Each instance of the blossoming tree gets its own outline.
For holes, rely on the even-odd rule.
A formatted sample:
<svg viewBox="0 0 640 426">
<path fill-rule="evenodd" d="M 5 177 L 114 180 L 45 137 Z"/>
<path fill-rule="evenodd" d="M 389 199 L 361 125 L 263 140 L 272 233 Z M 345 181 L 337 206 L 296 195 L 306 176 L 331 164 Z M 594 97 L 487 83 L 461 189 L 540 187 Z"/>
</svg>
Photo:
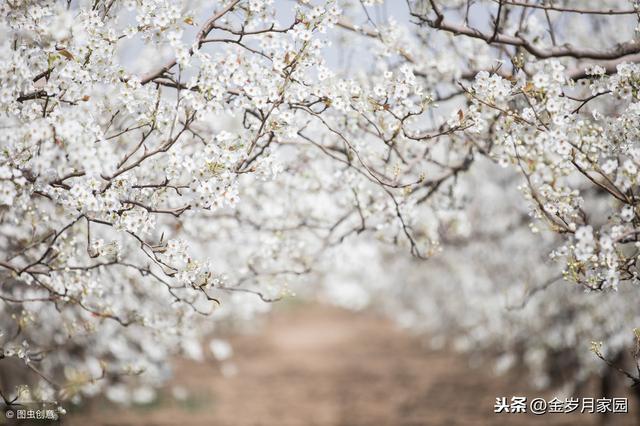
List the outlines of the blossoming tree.
<svg viewBox="0 0 640 426">
<path fill-rule="evenodd" d="M 447 244 L 492 231 L 491 217 L 477 223 L 469 199 L 486 192 L 489 200 L 503 191 L 493 172 L 466 174 L 481 162 L 495 168 L 510 166 L 519 180 L 522 196 L 502 198 L 523 211 L 515 226 L 527 228 L 517 243 L 543 251 L 536 233 L 543 233 L 552 255 L 568 285 L 600 293 L 632 285 L 636 279 L 637 239 L 640 227 L 635 205 L 640 151 L 636 146 L 640 79 L 637 2 L 562 2 L 552 5 L 514 1 L 415 1 L 399 9 L 400 20 L 371 15 L 378 1 L 274 4 L 266 0 L 180 0 L 7 1 L 0 6 L 0 119 L 2 138 L 0 157 L 0 295 L 2 364 L 17 366 L 2 380 L 2 396 L 7 403 L 27 393 L 12 391 L 13 384 L 30 384 L 28 397 L 55 400 L 99 392 L 133 374 L 153 385 L 166 376 L 167 356 L 178 348 L 199 357 L 198 340 L 223 318 L 249 318 L 265 304 L 289 294 L 289 284 L 328 266 L 319 260 L 326 250 L 360 234 L 404 247 L 420 260 L 447 249 Z M 512 257 L 500 244 L 493 253 L 499 260 Z M 336 48 L 355 57 L 358 63 L 338 59 Z M 474 228 L 468 229 L 464 209 Z"/>
</svg>

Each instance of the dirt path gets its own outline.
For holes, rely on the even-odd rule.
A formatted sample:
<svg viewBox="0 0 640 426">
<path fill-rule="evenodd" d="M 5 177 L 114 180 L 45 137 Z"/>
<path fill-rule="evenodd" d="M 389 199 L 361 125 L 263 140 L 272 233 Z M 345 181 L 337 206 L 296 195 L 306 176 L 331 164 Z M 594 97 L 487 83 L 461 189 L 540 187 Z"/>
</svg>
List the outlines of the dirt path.
<svg viewBox="0 0 640 426">
<path fill-rule="evenodd" d="M 227 378 L 223 377 L 217 364 L 212 361 L 204 364 L 182 361 L 178 363 L 174 384 L 188 389 L 190 396 L 182 402 L 172 399 L 167 391 L 155 406 L 116 411 L 115 407 L 95 406 L 87 413 L 68 417 L 70 425 L 168 425 L 265 426 L 456 425 L 594 425 L 598 419 L 595 415 L 568 415 L 556 414 L 537 417 L 520 415 L 492 414 L 495 396 L 526 395 L 530 397 L 543 396 L 524 383 L 507 378 L 495 378 L 477 369 L 470 369 L 460 355 L 424 349 L 418 340 L 398 330 L 385 319 L 369 314 L 356 314 L 332 308 L 303 306 L 275 311 L 260 333 L 235 337 L 231 340 L 235 350 L 234 361 L 238 369 L 237 375 Z M 624 425 L 628 419 L 620 417 L 616 424 Z"/>
</svg>

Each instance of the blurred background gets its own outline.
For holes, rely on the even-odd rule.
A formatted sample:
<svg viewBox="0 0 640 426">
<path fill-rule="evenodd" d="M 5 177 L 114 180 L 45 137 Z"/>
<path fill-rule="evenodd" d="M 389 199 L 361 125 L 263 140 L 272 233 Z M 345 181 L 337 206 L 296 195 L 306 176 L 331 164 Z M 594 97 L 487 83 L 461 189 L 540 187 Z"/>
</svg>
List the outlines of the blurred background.
<svg viewBox="0 0 640 426">
<path fill-rule="evenodd" d="M 398 327 L 383 316 L 369 311 L 356 312 L 326 305 L 290 301 L 278 303 L 259 325 L 248 328 L 224 340 L 213 340 L 202 362 L 181 358 L 176 359 L 173 379 L 156 394 L 134 393 L 124 406 L 102 399 L 90 400 L 80 407 L 72 408 L 63 423 L 71 425 L 284 425 L 551 425 L 594 425 L 606 423 L 607 419 L 598 414 L 548 414 L 544 415 L 493 413 L 496 397 L 527 396 L 528 400 L 539 397 L 549 400 L 556 396 L 565 397 L 555 391 L 540 391 L 523 375 L 514 373 L 495 376 L 492 364 L 475 361 L 473 354 L 463 355 L 448 347 L 435 350 L 425 345 L 425 341 Z M 592 381 L 575 396 L 593 397 L 599 394 L 598 381 Z M 630 413 L 637 413 L 637 407 L 624 385 L 613 390 L 617 396 L 629 396 Z M 634 425 L 634 415 L 617 415 L 610 420 L 616 425 Z"/>
</svg>

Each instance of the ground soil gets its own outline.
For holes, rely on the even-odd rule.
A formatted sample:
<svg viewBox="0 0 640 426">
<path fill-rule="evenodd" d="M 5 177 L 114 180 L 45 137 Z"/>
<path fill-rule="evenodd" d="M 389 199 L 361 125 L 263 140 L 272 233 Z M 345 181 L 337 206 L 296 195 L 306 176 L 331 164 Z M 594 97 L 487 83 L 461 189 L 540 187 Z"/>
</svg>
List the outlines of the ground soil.
<svg viewBox="0 0 640 426">
<path fill-rule="evenodd" d="M 496 396 L 526 395 L 530 398 L 541 396 L 551 398 L 553 394 L 538 392 L 523 378 L 512 376 L 494 377 L 491 365 L 470 368 L 466 357 L 447 350 L 431 350 L 425 347 L 422 340 L 400 330 L 381 316 L 343 311 L 335 308 L 306 306 L 276 308 L 261 329 L 255 332 L 236 335 L 230 339 L 235 351 L 233 361 L 239 371 L 233 377 L 223 377 L 219 363 L 210 360 L 204 364 L 178 359 L 172 386 L 181 386 L 188 390 L 190 396 L 181 401 L 173 398 L 168 388 L 152 406 L 121 409 L 96 400 L 89 407 L 67 417 L 65 425 L 140 425 L 291 426 L 330 426 L 505 425 L 594 425 L 599 423 L 599 416 L 593 414 L 532 416 L 519 414 L 493 414 Z M 618 414 L 612 425 L 633 425 L 634 412 L 627 416 Z"/>
</svg>

